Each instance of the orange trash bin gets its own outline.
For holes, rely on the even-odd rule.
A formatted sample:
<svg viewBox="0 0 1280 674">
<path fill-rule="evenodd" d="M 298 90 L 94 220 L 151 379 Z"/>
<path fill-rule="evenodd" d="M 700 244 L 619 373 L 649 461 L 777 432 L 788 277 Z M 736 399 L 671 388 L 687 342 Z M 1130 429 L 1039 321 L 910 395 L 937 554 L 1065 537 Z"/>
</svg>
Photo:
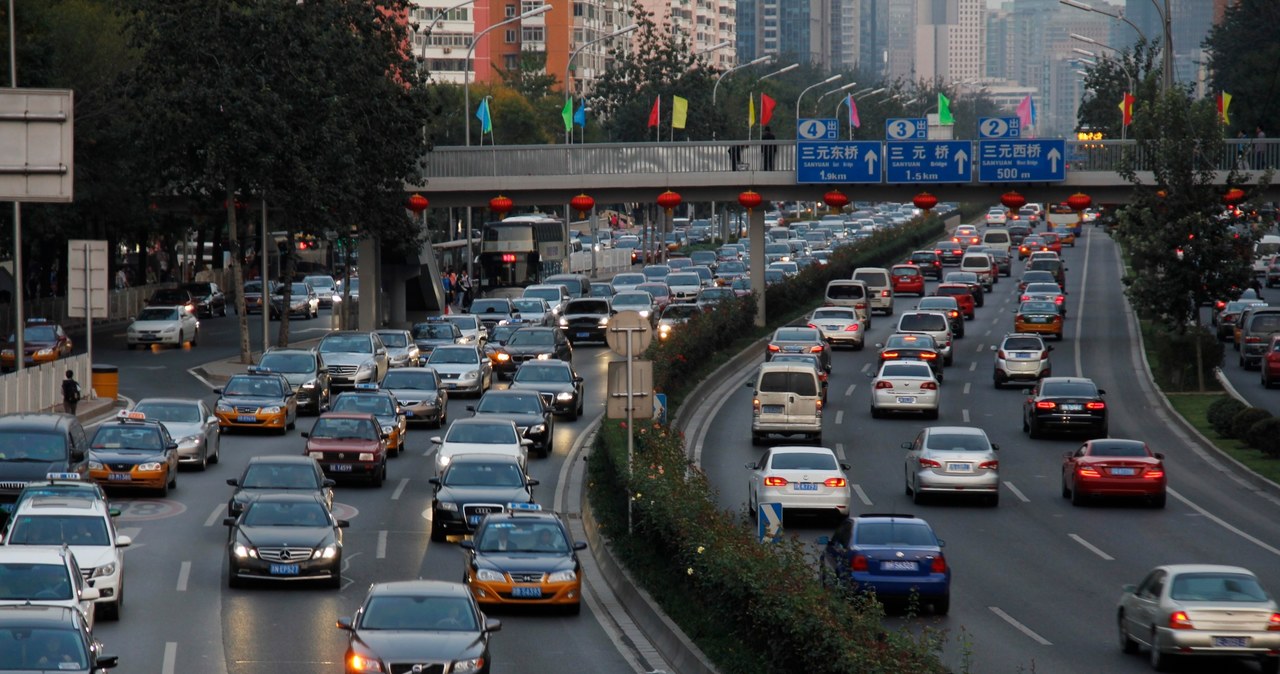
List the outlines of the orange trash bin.
<svg viewBox="0 0 1280 674">
<path fill-rule="evenodd" d="M 119 387 L 119 375 L 117 365 L 93 364 L 92 369 L 92 387 L 98 397 L 114 401 L 118 397 Z"/>
</svg>

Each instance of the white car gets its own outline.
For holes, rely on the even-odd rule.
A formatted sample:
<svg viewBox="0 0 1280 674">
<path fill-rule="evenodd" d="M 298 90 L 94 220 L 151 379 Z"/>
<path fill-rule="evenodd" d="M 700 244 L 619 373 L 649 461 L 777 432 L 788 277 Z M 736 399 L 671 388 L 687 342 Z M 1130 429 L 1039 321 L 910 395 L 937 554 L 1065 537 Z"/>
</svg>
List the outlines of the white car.
<svg viewBox="0 0 1280 674">
<path fill-rule="evenodd" d="M 480 395 L 489 388 L 492 382 L 492 367 L 490 359 L 480 351 L 478 347 L 472 344 L 440 346 L 433 350 L 425 366 L 435 369 L 440 377 L 442 385 L 447 391 L 470 392 Z"/>
<path fill-rule="evenodd" d="M 135 349 L 138 345 L 167 344 L 181 346 L 189 341 L 192 347 L 197 344 L 199 332 L 199 322 L 195 315 L 184 307 L 178 306 L 163 307 L 162 306 L 144 307 L 137 315 L 127 329 L 127 345 L 130 350 Z"/>
<path fill-rule="evenodd" d="M 541 299 L 545 301 L 552 316 L 558 316 L 563 306 L 571 297 L 567 287 L 561 284 L 538 284 L 526 287 L 522 294 L 522 299 Z M 547 325 L 551 324 L 550 318 Z"/>
<path fill-rule="evenodd" d="M 807 319 L 809 327 L 817 328 L 822 334 L 823 338 L 833 346 L 845 345 L 860 350 L 864 347 L 868 320 L 859 317 L 857 310 L 853 308 L 839 307 L 821 307 L 814 310 Z"/>
<path fill-rule="evenodd" d="M 985 216 L 987 225 L 1003 225 L 1007 224 L 1007 218 L 1008 218 L 1006 209 L 999 207 L 991 207 Z"/>
<path fill-rule="evenodd" d="M 872 418 L 880 418 L 888 412 L 922 412 L 927 419 L 937 419 L 939 407 L 939 384 L 932 366 L 924 361 L 908 360 L 884 361 L 872 381 L 870 410 Z"/>
<path fill-rule="evenodd" d="M 528 447 L 532 445 L 532 441 L 522 436 L 514 421 L 483 416 L 455 420 L 450 426 L 444 437 L 437 436 L 431 437 L 431 443 L 436 446 L 434 461 L 437 476 L 442 475 L 454 456 L 461 454 L 500 454 L 516 457 L 522 470 L 527 470 Z"/>
<path fill-rule="evenodd" d="M 668 274 L 664 281 L 670 289 L 673 302 L 695 302 L 698 294 L 702 287 L 702 281 L 699 275 L 693 272 L 679 272 Z"/>
<path fill-rule="evenodd" d="M 919 505 L 928 494 L 982 495 L 991 506 L 998 505 L 1000 488 L 998 446 L 990 442 L 985 432 L 980 428 L 956 426 L 940 426 L 924 428 L 912 442 L 903 443 L 902 447 L 907 450 L 905 458 L 906 490 Z"/>
<path fill-rule="evenodd" d="M 132 544 L 129 536 L 118 536 L 105 501 L 63 498 L 55 496 L 38 496 L 24 500 L 12 517 L 12 523 L 4 541 L 4 546 L 55 546 L 68 545 L 84 577 L 91 581 L 99 595 L 95 600 L 95 608 L 104 619 L 117 620 L 123 600 L 123 549 Z"/>
<path fill-rule="evenodd" d="M 98 590 L 89 585 L 76 562 L 74 554 L 64 548 L 51 546 L 18 546 L 0 547 L 0 578 L 4 579 L 6 590 L 0 601 L 8 605 L 32 605 L 59 606 L 78 610 L 84 618 L 87 626 L 92 629 L 94 622 L 94 602 L 99 596 Z"/>
<path fill-rule="evenodd" d="M 615 275 L 610 283 L 614 286 L 616 293 L 620 293 L 633 290 L 640 284 L 648 281 L 644 274 L 637 272 L 623 272 Z"/>
<path fill-rule="evenodd" d="M 482 347 L 489 337 L 487 329 L 476 315 L 468 314 L 451 314 L 442 317 L 457 326 L 462 335 L 458 343 L 477 345 Z"/>
<path fill-rule="evenodd" d="M 642 290 L 630 290 L 626 291 L 620 291 L 611 298 L 610 305 L 614 311 L 635 311 L 643 318 L 650 319 L 651 322 L 656 320 L 656 309 L 653 297 L 649 292 Z"/>
<path fill-rule="evenodd" d="M 749 479 L 749 514 L 755 518 L 760 503 L 781 503 L 785 513 L 804 511 L 832 515 L 842 520 L 848 515 L 851 492 L 846 471 L 851 468 L 848 464 L 840 463 L 832 450 L 826 447 L 800 446 L 777 446 L 766 450 L 760 461 L 746 464 L 746 468 L 751 471 Z"/>
<path fill-rule="evenodd" d="M 552 309 L 546 300 L 538 297 L 524 297 L 511 300 L 513 305 L 519 314 L 522 325 L 549 326 L 554 315 Z"/>
</svg>

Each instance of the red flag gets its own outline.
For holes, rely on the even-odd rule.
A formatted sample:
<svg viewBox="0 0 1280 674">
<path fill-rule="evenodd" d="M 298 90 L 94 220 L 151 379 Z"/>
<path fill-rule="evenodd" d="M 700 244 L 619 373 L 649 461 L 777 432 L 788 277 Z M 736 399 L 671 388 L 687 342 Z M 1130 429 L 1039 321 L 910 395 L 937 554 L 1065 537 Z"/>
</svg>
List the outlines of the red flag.
<svg viewBox="0 0 1280 674">
<path fill-rule="evenodd" d="M 648 127 L 652 128 L 654 127 L 658 127 L 660 123 L 660 104 L 661 98 L 659 95 L 655 100 L 655 102 L 651 110 L 648 121 Z"/>
<path fill-rule="evenodd" d="M 774 110 L 776 106 L 776 101 L 767 95 L 762 93 L 761 96 L 761 109 L 760 122 L 762 126 L 768 124 L 771 119 Z"/>
<path fill-rule="evenodd" d="M 1131 125 L 1132 117 L 1133 105 L 1136 99 L 1132 94 L 1125 92 L 1120 106 L 1122 113 L 1122 125 L 1125 126 Z"/>
</svg>

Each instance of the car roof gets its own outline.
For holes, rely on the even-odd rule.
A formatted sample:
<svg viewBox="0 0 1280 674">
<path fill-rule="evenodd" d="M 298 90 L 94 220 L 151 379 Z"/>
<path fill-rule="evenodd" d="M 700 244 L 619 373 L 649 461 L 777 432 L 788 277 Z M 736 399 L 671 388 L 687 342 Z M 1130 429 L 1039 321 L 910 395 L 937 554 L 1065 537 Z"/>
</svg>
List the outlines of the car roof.
<svg viewBox="0 0 1280 674">
<path fill-rule="evenodd" d="M 373 584 L 369 591 L 369 595 L 386 595 L 390 594 L 401 595 L 470 597 L 470 592 L 462 583 L 434 580 L 420 580 L 393 581 Z"/>
<path fill-rule="evenodd" d="M 511 454 L 493 453 L 462 453 L 453 455 L 450 461 L 450 467 L 465 463 L 505 463 L 519 465 L 519 458 Z"/>
<path fill-rule="evenodd" d="M 95 515 L 108 516 L 108 509 L 105 501 L 75 497 L 68 497 L 57 495 L 40 495 L 23 500 L 17 512 L 23 514 L 84 515 Z"/>
<path fill-rule="evenodd" d="M 76 418 L 72 416 L 60 413 L 19 413 L 0 416 L 0 428 L 12 430 L 46 430 L 63 427 Z"/>
<path fill-rule="evenodd" d="M 1088 383 L 1096 386 L 1095 382 L 1092 379 L 1080 377 L 1046 377 L 1041 379 L 1041 383 Z"/>
<path fill-rule="evenodd" d="M 509 424 L 514 426 L 514 422 L 489 415 L 482 415 L 478 416 L 452 420 L 450 427 L 458 425 L 505 425 Z"/>
<path fill-rule="evenodd" d="M 934 426 L 923 429 L 927 434 L 935 434 L 942 433 L 966 435 L 977 435 L 986 436 L 985 431 L 980 428 L 964 426 Z"/>
<path fill-rule="evenodd" d="M 0 625 L 39 628 L 59 628 L 64 629 L 70 626 L 80 626 L 75 616 L 76 609 L 67 606 L 51 605 L 7 605 L 0 608 Z"/>
<path fill-rule="evenodd" d="M 259 494 L 253 498 L 253 503 L 319 503 L 323 505 L 325 503 L 321 495 L 313 491 L 301 491 L 296 490 L 287 492 L 280 492 L 270 491 Z"/>
<path fill-rule="evenodd" d="M 799 446 L 779 445 L 771 448 L 771 453 L 787 453 L 791 454 L 798 453 L 823 453 L 835 455 L 833 450 L 824 446 Z"/>
<path fill-rule="evenodd" d="M 315 459 L 304 455 L 267 455 L 265 456 L 254 456 L 249 459 L 249 465 L 262 464 L 298 464 L 315 465 Z"/>
<path fill-rule="evenodd" d="M 364 412 L 344 412 L 326 412 L 319 416 L 317 420 L 322 419 L 349 419 L 377 421 L 372 413 Z"/>
</svg>

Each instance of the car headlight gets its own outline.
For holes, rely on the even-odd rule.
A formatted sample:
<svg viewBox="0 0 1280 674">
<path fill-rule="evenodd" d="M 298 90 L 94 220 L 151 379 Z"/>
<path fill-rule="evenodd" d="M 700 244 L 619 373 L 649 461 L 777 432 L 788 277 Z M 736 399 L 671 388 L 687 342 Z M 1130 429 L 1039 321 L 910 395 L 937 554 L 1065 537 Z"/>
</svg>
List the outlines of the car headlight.
<svg viewBox="0 0 1280 674">
<path fill-rule="evenodd" d="M 601 327 L 607 327 L 609 322 L 609 317 L 601 317 L 598 321 L 598 325 Z"/>
<path fill-rule="evenodd" d="M 335 544 L 329 544 L 329 545 L 316 549 L 313 554 L 312 559 L 331 559 L 337 556 L 338 550 L 338 546 Z"/>
<path fill-rule="evenodd" d="M 528 433 L 535 434 L 541 434 L 545 433 L 547 429 L 545 424 L 537 424 L 530 427 Z"/>
<path fill-rule="evenodd" d="M 48 348 L 44 348 L 46 349 L 41 349 L 36 352 L 34 356 L 45 357 L 53 355 L 53 350 Z"/>
<path fill-rule="evenodd" d="M 281 413 L 282 407 L 277 405 L 263 408 L 260 411 L 266 414 L 276 414 Z"/>
<path fill-rule="evenodd" d="M 563 317 L 559 319 L 559 323 L 560 327 L 564 328 L 568 327 L 569 323 L 568 324 L 568 319 Z"/>
<path fill-rule="evenodd" d="M 576 572 L 573 570 L 567 570 L 565 571 L 561 571 L 549 574 L 547 578 L 547 582 L 571 582 L 577 579 Z"/>
<path fill-rule="evenodd" d="M 172 334 L 178 331 L 178 327 L 169 327 L 162 330 L 162 334 Z"/>
<path fill-rule="evenodd" d="M 216 411 L 220 413 L 224 413 L 229 414 L 233 412 L 233 407 L 230 405 L 222 402 L 218 402 L 216 406 Z"/>
<path fill-rule="evenodd" d="M 182 438 L 178 441 L 178 444 L 198 444 L 202 440 L 203 436 L 198 434 L 194 435 L 190 435 Z"/>
<path fill-rule="evenodd" d="M 396 426 L 388 425 L 384 425 L 381 427 L 382 433 L 390 435 L 392 432 L 396 430 Z"/>
<path fill-rule="evenodd" d="M 153 462 L 148 462 L 142 463 L 137 466 L 137 469 L 141 471 L 157 471 L 161 469 L 163 465 L 159 462 Z"/>
<path fill-rule="evenodd" d="M 374 363 L 369 362 L 365 362 L 358 366 L 358 372 L 367 372 L 372 371 L 375 367 Z"/>
<path fill-rule="evenodd" d="M 466 673 L 482 671 L 485 665 L 485 661 L 483 657 L 476 658 L 453 661 L 452 666 L 449 671 L 455 673 Z"/>
<path fill-rule="evenodd" d="M 648 318 L 651 314 L 651 310 L 645 309 L 643 309 L 638 312 L 641 317 L 644 318 Z"/>
<path fill-rule="evenodd" d="M 317 383 L 315 379 L 302 384 L 301 387 L 303 389 L 313 389 L 317 387 Z"/>
<path fill-rule="evenodd" d="M 510 360 L 510 355 L 506 353 L 502 352 L 498 352 L 493 355 L 498 361 L 503 362 Z"/>
<path fill-rule="evenodd" d="M 107 577 L 115 574 L 116 570 L 116 563 L 112 562 L 95 568 L 91 575 L 92 578 Z"/>
<path fill-rule="evenodd" d="M 439 510 L 453 512 L 458 512 L 458 507 L 456 503 L 444 501 L 438 501 L 435 507 Z"/>
<path fill-rule="evenodd" d="M 257 554 L 255 549 L 242 543 L 238 542 L 233 545 L 232 554 L 236 557 L 242 559 L 250 557 L 256 558 Z"/>
<path fill-rule="evenodd" d="M 479 375 L 479 370 L 473 370 L 469 371 L 462 375 L 461 379 L 476 379 Z"/>
<path fill-rule="evenodd" d="M 556 395 L 556 399 L 562 401 L 568 401 L 573 399 L 575 393 L 569 392 L 561 392 Z"/>
<path fill-rule="evenodd" d="M 102 470 L 104 467 L 102 463 L 91 459 L 88 463 L 89 470 Z"/>
<path fill-rule="evenodd" d="M 537 360 L 547 360 L 551 359 L 551 354 L 545 353 L 541 354 L 538 354 L 536 357 Z"/>
<path fill-rule="evenodd" d="M 472 337 L 469 335 L 464 335 L 457 339 L 457 344 L 467 344 L 472 342 Z"/>
<path fill-rule="evenodd" d="M 491 582 L 501 582 L 505 580 L 504 574 L 498 571 L 487 569 L 478 569 L 476 573 L 476 579 L 480 581 Z"/>
<path fill-rule="evenodd" d="M 384 671 L 382 667 L 381 663 L 378 659 L 357 653 L 353 653 L 348 662 L 348 670 L 355 672 L 362 672 L 379 673 Z"/>
<path fill-rule="evenodd" d="M 447 455 L 437 455 L 437 464 L 442 467 L 446 466 L 451 462 L 451 457 Z"/>
</svg>

